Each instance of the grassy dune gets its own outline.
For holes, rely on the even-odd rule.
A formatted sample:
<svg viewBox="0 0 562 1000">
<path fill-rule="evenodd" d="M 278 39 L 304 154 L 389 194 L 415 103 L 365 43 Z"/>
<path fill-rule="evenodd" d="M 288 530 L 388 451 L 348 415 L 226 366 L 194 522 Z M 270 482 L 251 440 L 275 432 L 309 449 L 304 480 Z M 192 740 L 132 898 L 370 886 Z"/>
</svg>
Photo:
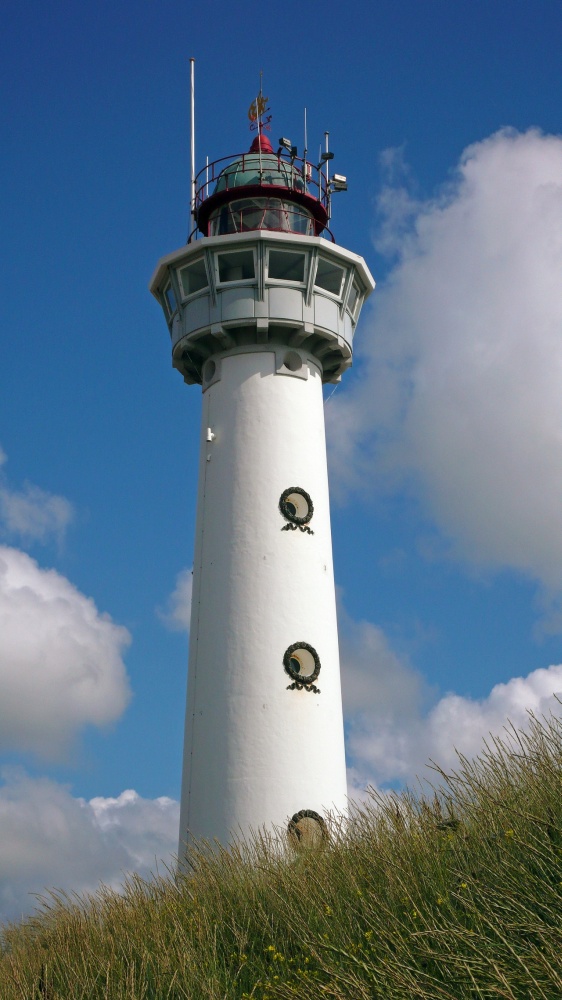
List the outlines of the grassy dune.
<svg viewBox="0 0 562 1000">
<path fill-rule="evenodd" d="M 121 896 L 104 888 L 87 899 L 52 894 L 32 920 L 4 929 L 0 954 L 0 997 L 4 1000 L 95 1000 L 159 1000 L 165 998 L 199 1000 L 322 998 L 401 1000 L 498 1000 L 562 1000 L 562 721 L 532 719 L 528 734 L 514 732 L 491 744 L 475 762 L 461 759 L 454 774 L 436 773 L 439 794 L 424 799 L 408 795 L 374 797 L 343 831 L 334 823 L 329 840 L 321 850 L 280 851 L 263 837 L 228 854 L 201 850 L 188 877 L 155 879 L 148 883 L 130 877 Z"/>
</svg>

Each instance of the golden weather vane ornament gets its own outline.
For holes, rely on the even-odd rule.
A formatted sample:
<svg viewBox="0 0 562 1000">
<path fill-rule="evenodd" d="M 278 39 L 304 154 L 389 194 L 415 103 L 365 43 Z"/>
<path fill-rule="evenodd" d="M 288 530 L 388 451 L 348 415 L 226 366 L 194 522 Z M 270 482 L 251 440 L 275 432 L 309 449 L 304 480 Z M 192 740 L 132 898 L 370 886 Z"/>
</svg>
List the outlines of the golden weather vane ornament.
<svg viewBox="0 0 562 1000">
<path fill-rule="evenodd" d="M 269 98 L 263 95 L 262 88 L 262 81 L 263 71 L 260 71 L 260 89 L 258 95 L 251 104 L 248 110 L 248 117 L 250 121 L 250 129 L 255 130 L 259 129 L 260 133 L 263 128 L 268 128 L 272 117 L 271 114 L 267 119 L 263 119 L 263 114 L 269 110 L 268 103 Z"/>
<path fill-rule="evenodd" d="M 248 118 L 253 122 L 257 121 L 267 109 L 267 101 L 270 99 L 260 94 L 252 103 L 248 111 Z"/>
</svg>

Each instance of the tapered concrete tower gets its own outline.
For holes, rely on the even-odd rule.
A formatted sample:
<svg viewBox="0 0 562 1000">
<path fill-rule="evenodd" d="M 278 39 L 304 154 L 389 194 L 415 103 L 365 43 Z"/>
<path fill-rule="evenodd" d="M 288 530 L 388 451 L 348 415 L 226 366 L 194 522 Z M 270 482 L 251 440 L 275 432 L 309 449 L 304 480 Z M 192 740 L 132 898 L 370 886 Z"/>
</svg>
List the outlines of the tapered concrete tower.
<svg viewBox="0 0 562 1000">
<path fill-rule="evenodd" d="M 335 244 L 327 227 L 332 192 L 345 189 L 345 178 L 327 173 L 332 154 L 327 151 L 318 166 L 301 159 L 286 138 L 274 150 L 265 132 L 265 99 L 259 97 L 250 115 L 256 133 L 249 151 L 208 165 L 196 178 L 193 212 L 197 227 L 187 245 L 159 261 L 150 288 L 164 309 L 171 336 L 173 363 L 188 384 L 202 385 L 202 418 L 180 830 L 180 858 L 191 837 L 217 839 L 226 846 L 231 838 L 265 826 L 288 829 L 294 840 L 322 837 L 326 810 L 346 811 L 346 774 L 323 407 L 323 384 L 338 382 L 352 360 L 353 335 L 363 301 L 375 286 L 364 259 Z"/>
</svg>

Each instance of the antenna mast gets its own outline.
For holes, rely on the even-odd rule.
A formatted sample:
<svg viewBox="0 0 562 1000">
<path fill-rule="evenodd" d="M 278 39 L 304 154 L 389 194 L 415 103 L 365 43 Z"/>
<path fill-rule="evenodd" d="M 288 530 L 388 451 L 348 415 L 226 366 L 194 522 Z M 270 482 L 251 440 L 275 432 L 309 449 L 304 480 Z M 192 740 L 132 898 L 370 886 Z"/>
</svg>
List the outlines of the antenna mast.
<svg viewBox="0 0 562 1000">
<path fill-rule="evenodd" d="M 262 104 L 263 94 L 262 90 L 263 76 L 263 70 L 260 70 L 260 85 L 258 98 L 256 104 L 258 115 L 258 132 L 259 140 L 258 144 L 259 150 L 259 168 L 260 184 L 263 176 L 262 162 L 261 139 L 263 127 L 262 116 Z"/>
<path fill-rule="evenodd" d="M 326 195 L 327 203 L 328 219 L 332 218 L 331 217 L 331 202 L 329 186 L 329 175 L 328 158 L 326 158 L 325 165 L 325 173 Z M 329 132 L 325 130 L 324 134 L 325 140 L 325 151 L 327 155 L 329 148 Z"/>
<path fill-rule="evenodd" d="M 303 177 L 304 189 L 306 193 L 307 187 L 307 157 L 308 149 L 307 126 L 307 110 L 305 106 L 304 111 L 304 142 L 303 165 Z"/>
<path fill-rule="evenodd" d="M 190 57 L 190 108 L 191 112 L 190 117 L 190 169 L 191 173 L 190 184 L 190 193 L 191 217 L 192 221 L 191 232 L 196 227 L 195 182 L 195 59 Z"/>
</svg>

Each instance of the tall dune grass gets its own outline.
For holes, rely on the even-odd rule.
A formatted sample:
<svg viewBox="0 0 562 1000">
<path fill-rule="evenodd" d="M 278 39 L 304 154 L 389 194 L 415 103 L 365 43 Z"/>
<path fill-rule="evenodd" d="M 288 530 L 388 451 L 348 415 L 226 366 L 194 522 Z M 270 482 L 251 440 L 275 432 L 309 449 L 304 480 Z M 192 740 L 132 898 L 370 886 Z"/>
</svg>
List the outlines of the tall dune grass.
<svg viewBox="0 0 562 1000">
<path fill-rule="evenodd" d="M 157 877 L 147 883 L 131 875 L 120 894 L 102 888 L 94 896 L 73 898 L 53 891 L 31 920 L 4 929 L 0 954 L 0 997 L 4 1000 L 164 1000 L 234 1000 L 291 998 L 355 1000 L 560 1000 L 562 996 L 562 721 L 530 719 L 529 732 L 508 732 L 502 740 L 491 741 L 475 762 L 460 757 L 457 769 L 448 775 L 436 768 L 435 795 L 373 795 L 345 827 L 333 822 L 330 837 L 322 850 L 281 851 L 263 835 L 228 852 L 200 847 L 189 875 Z"/>
</svg>

